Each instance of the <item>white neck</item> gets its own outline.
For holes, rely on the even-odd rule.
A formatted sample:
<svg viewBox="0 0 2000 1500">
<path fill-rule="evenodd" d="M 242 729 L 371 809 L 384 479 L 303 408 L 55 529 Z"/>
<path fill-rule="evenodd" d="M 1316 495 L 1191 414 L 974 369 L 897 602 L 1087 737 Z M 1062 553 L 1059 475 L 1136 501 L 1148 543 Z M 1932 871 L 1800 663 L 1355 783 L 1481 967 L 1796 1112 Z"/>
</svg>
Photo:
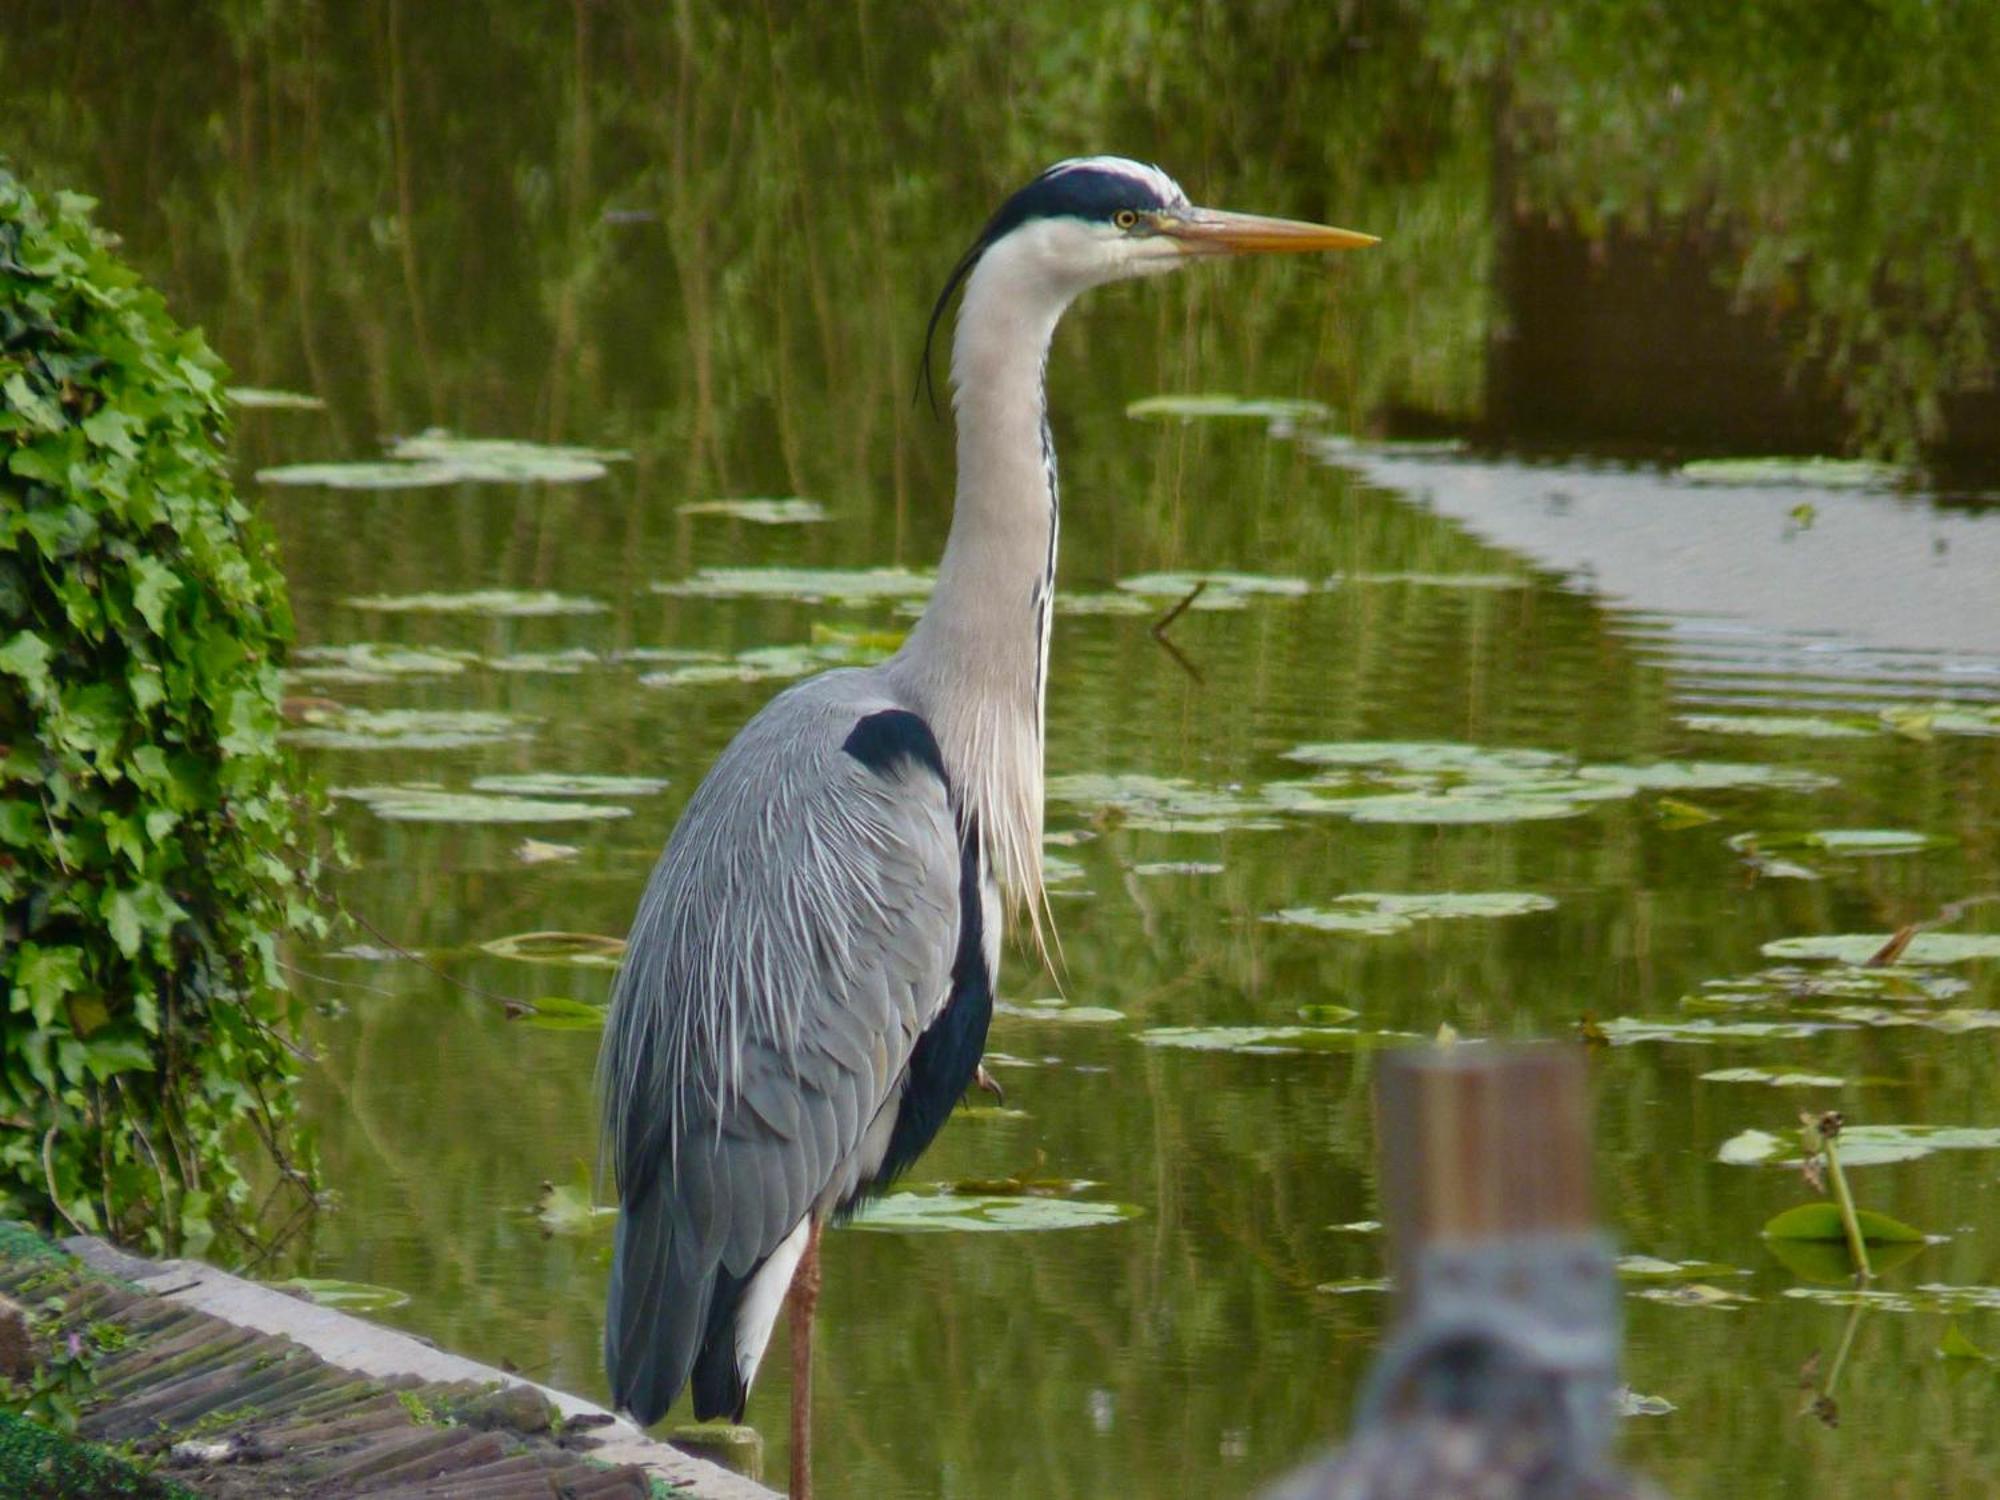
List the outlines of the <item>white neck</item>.
<svg viewBox="0 0 2000 1500">
<path fill-rule="evenodd" d="M 1045 417 L 1044 372 L 1050 340 L 1064 307 L 1080 287 L 1050 275 L 1037 249 L 1017 234 L 987 252 L 968 280 L 956 327 L 951 367 L 957 429 L 958 475 L 953 522 L 931 601 L 891 669 L 931 722 L 966 819 L 977 818 L 985 864 L 1013 906 L 1026 905 L 1038 930 L 1042 898 L 1043 720 L 1057 534 L 1056 473 Z"/>
</svg>

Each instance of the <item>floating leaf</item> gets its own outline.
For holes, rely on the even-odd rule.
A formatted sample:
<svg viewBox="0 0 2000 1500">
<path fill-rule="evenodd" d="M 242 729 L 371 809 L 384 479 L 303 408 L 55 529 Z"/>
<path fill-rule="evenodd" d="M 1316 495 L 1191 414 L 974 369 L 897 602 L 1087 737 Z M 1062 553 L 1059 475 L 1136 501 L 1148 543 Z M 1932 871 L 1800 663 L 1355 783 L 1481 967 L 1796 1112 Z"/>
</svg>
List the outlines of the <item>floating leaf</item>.
<svg viewBox="0 0 2000 1500">
<path fill-rule="evenodd" d="M 1164 572 L 1143 574 L 1119 580 L 1116 586 L 1119 590 L 1157 600 L 1165 604 L 1187 599 L 1199 585 L 1201 590 L 1188 607 L 1194 610 L 1227 610 L 1244 608 L 1252 597 L 1296 598 L 1311 593 L 1311 584 L 1303 578 L 1221 571 L 1201 572 Z"/>
<path fill-rule="evenodd" d="M 619 1214 L 616 1205 L 597 1205 L 591 1193 L 587 1174 L 580 1174 L 582 1180 L 576 1184 L 543 1183 L 532 1212 L 546 1235 L 584 1236 L 609 1228 Z"/>
<path fill-rule="evenodd" d="M 1825 960 L 1861 966 L 1892 939 L 1889 933 L 1804 936 L 1780 939 L 1765 943 L 1760 951 L 1766 956 L 1783 959 Z M 2000 933 L 1976 934 L 1925 932 L 1916 935 L 1900 957 L 1904 965 L 1951 964 L 2000 957 Z"/>
<path fill-rule="evenodd" d="M 465 614 L 500 617 L 534 617 L 604 613 L 609 607 L 598 600 L 546 591 L 490 589 L 464 592 L 434 592 L 400 596 L 373 595 L 346 598 L 343 603 L 352 608 L 375 613 L 420 613 Z"/>
<path fill-rule="evenodd" d="M 1045 793 L 1050 800 L 1111 809 L 1125 826 L 1136 829 L 1191 833 L 1219 833 L 1232 830 L 1273 829 L 1279 827 L 1262 801 L 1231 791 L 1200 787 L 1182 779 L 1133 774 L 1117 775 L 1085 773 L 1050 777 Z"/>
<path fill-rule="evenodd" d="M 1783 1021 L 1726 1021 L 1710 1019 L 1677 1020 L 1619 1017 L 1599 1023 L 1604 1038 L 1615 1045 L 1659 1041 L 1696 1044 L 1749 1040 L 1792 1040 L 1810 1037 L 1829 1030 L 1848 1029 L 1834 1022 L 1789 1020 Z"/>
<path fill-rule="evenodd" d="M 526 962 L 564 964 L 591 967 L 615 968 L 626 949 L 625 940 L 603 935 L 542 929 L 481 942 L 481 950 L 498 957 Z"/>
<path fill-rule="evenodd" d="M 1348 1006 L 1324 1002 L 1313 1002 L 1300 1005 L 1295 1010 L 1299 1020 L 1316 1025 L 1337 1025 L 1356 1018 L 1360 1012 Z"/>
<path fill-rule="evenodd" d="M 1044 1000 L 1028 1005 L 1020 1005 L 1007 1002 L 994 1002 L 995 1014 L 1029 1020 L 1062 1024 L 1106 1024 L 1124 1019 L 1124 1012 L 1108 1007 L 1069 1004 L 1059 1000 Z"/>
<path fill-rule="evenodd" d="M 1762 764 L 1694 761 L 1662 761 L 1643 765 L 1617 764 L 1583 766 L 1577 774 L 1586 780 L 1605 781 L 1639 789 L 1672 792 L 1742 788 L 1771 788 L 1806 791 L 1827 789 L 1838 784 L 1836 778 L 1805 769 Z"/>
<path fill-rule="evenodd" d="M 1760 1233 L 1767 1239 L 1845 1241 L 1846 1231 L 1838 1204 L 1823 1200 L 1797 1205 L 1768 1220 Z M 1899 1243 L 1922 1242 L 1927 1238 L 1922 1232 L 1886 1215 L 1864 1209 L 1856 1209 L 1855 1219 L 1863 1240 L 1868 1243 Z M 1844 1145 L 1841 1160 L 1847 1160 Z"/>
<path fill-rule="evenodd" d="M 1717 1160 L 1725 1164 L 1742 1165 L 1758 1164 L 1773 1159 L 1783 1148 L 1783 1142 L 1775 1134 L 1753 1128 L 1743 1131 L 1723 1142 L 1717 1153 Z"/>
<path fill-rule="evenodd" d="M 1807 834 L 1803 839 L 1807 845 L 1830 852 L 1853 854 L 1895 854 L 1919 851 L 1935 842 L 1927 834 L 1904 830 L 1870 829 L 1830 829 Z"/>
<path fill-rule="evenodd" d="M 325 645 L 299 648 L 292 653 L 293 666 L 286 675 L 291 679 L 308 682 L 377 683 L 400 677 L 459 675 L 476 658 L 469 653 L 430 649 L 419 649 L 384 643 L 358 642 L 341 645 Z"/>
<path fill-rule="evenodd" d="M 534 865 L 562 861 L 576 857 L 580 851 L 576 846 L 547 842 L 531 838 L 523 838 L 514 851 L 515 858 L 524 865 Z"/>
<path fill-rule="evenodd" d="M 1846 1081 L 1838 1076 L 1798 1072 L 1778 1073 L 1755 1067 L 1739 1067 L 1708 1071 L 1699 1075 L 1703 1081 L 1759 1084 L 1780 1087 L 1840 1087 Z"/>
<path fill-rule="evenodd" d="M 1685 463 L 1679 471 L 1681 478 L 1696 484 L 1759 487 L 1809 487 L 1827 489 L 1892 489 L 1913 479 L 1911 471 L 1885 463 L 1824 457 L 1796 457 L 1772 456 L 1702 460 Z"/>
<path fill-rule="evenodd" d="M 537 772 L 481 776 L 472 783 L 473 791 L 535 797 L 638 797 L 658 794 L 670 784 L 665 778 L 577 773 Z"/>
<path fill-rule="evenodd" d="M 1370 1220 L 1361 1220 L 1331 1225 L 1328 1227 L 1337 1232 L 1364 1235 L 1379 1234 L 1384 1227 L 1380 1221 Z"/>
<path fill-rule="evenodd" d="M 1675 1403 L 1661 1396 L 1640 1394 L 1621 1384 L 1612 1394 L 1614 1414 L 1621 1417 L 1660 1416 L 1669 1414 L 1678 1409 Z"/>
<path fill-rule="evenodd" d="M 224 397 L 241 409 L 322 410 L 327 406 L 325 400 L 314 395 L 277 389 L 238 386 L 225 388 Z"/>
<path fill-rule="evenodd" d="M 379 817 L 394 822 L 465 824 L 525 824 L 615 820 L 631 816 L 629 807 L 572 800 L 537 799 L 451 791 L 428 785 L 404 784 L 333 789 L 332 795 L 362 802 Z"/>
<path fill-rule="evenodd" d="M 1963 1333 L 1956 1322 L 1949 1323 L 1937 1349 L 1938 1357 L 1946 1359 L 1991 1362 L 1994 1357 L 1984 1352 Z"/>
<path fill-rule="evenodd" d="M 1056 614 L 1078 616 L 1129 616 L 1154 618 L 1161 612 L 1158 604 L 1146 597 L 1129 593 L 1113 592 L 1078 593 L 1058 592 L 1055 603 Z"/>
<path fill-rule="evenodd" d="M 1330 415 L 1329 407 L 1315 401 L 1277 398 L 1251 398 L 1219 393 L 1200 394 L 1164 394 L 1132 401 L 1124 410 L 1129 419 L 1176 419 L 1184 421 L 1215 418 L 1243 418 L 1300 423 L 1325 421 Z"/>
<path fill-rule="evenodd" d="M 1932 1125 L 1847 1125 L 1838 1137 L 1838 1157 L 1843 1168 L 1915 1160 L 1946 1150 L 2000 1150 L 2000 1128 Z M 1751 1165 L 1767 1162 L 1786 1164 L 1803 1159 L 1801 1144 L 1751 1129 L 1724 1143 L 1717 1160 L 1730 1164 Z"/>
<path fill-rule="evenodd" d="M 1422 1040 L 1414 1033 L 1395 1031 L 1372 1031 L 1338 1027 L 1293 1025 L 1246 1026 L 1160 1027 L 1140 1032 L 1139 1038 L 1145 1045 L 1183 1050 L 1261 1055 L 1284 1055 L 1317 1052 L 1347 1053 Z"/>
<path fill-rule="evenodd" d="M 927 1191 L 893 1192 L 869 1203 L 848 1222 L 852 1228 L 880 1232 L 1025 1232 L 1109 1226 L 1136 1218 L 1141 1210 L 1131 1205 L 1064 1198 Z"/>
<path fill-rule="evenodd" d="M 1528 748 L 1489 748 L 1450 742 L 1372 741 L 1305 743 L 1284 752 L 1285 758 L 1312 765 L 1332 767 L 1386 767 L 1422 773 L 1447 773 L 1470 778 L 1491 779 L 1566 770 L 1574 761 L 1560 752 Z"/>
<path fill-rule="evenodd" d="M 1554 797 L 1486 795 L 1470 791 L 1454 791 L 1436 794 L 1422 793 L 1352 798 L 1342 808 L 1354 822 L 1372 824 L 1421 825 L 1457 825 L 1500 824 L 1561 819 L 1583 814 L 1587 804 Z"/>
<path fill-rule="evenodd" d="M 1670 797 L 1661 797 L 1653 804 L 1655 817 L 1663 827 L 1676 830 L 1699 826 L 1717 821 L 1717 815 L 1695 804 Z"/>
<path fill-rule="evenodd" d="M 517 1018 L 522 1024 L 535 1029 L 559 1031 L 594 1031 L 603 1029 L 607 1019 L 607 1007 L 565 997 L 551 996 L 534 1001 L 524 1015 Z"/>
<path fill-rule="evenodd" d="M 407 751 L 453 749 L 528 738 L 533 730 L 506 714 L 468 710 L 370 709 L 347 707 L 334 712 L 313 711 L 307 715 L 308 727 L 286 731 L 281 737 L 291 743 L 320 749 Z"/>
<path fill-rule="evenodd" d="M 1409 919 L 1389 913 L 1362 908 L 1337 909 L 1291 908 L 1266 915 L 1262 921 L 1278 925 L 1300 927 L 1315 931 L 1362 935 L 1388 935 L 1409 930 L 1413 924 Z"/>
<path fill-rule="evenodd" d="M 1745 1293 L 1700 1282 L 1692 1282 L 1680 1285 L 1643 1287 L 1632 1294 L 1647 1300 L 1679 1306 L 1707 1307 L 1723 1310 L 1733 1310 L 1759 1299 Z"/>
<path fill-rule="evenodd" d="M 1746 1275 L 1747 1271 L 1718 1262 L 1695 1260 L 1676 1261 L 1642 1255 L 1625 1255 L 1618 1258 L 1616 1268 L 1621 1279 L 1639 1281 L 1679 1281 L 1702 1277 L 1710 1278 L 1729 1275 Z"/>
<path fill-rule="evenodd" d="M 1877 732 L 1874 725 L 1815 716 L 1792 716 L 1769 714 L 1686 714 L 1677 717 L 1677 722 L 1686 728 L 1704 733 L 1777 738 L 1866 738 Z"/>
<path fill-rule="evenodd" d="M 1766 1251 L 1795 1276 L 1804 1280 L 1852 1285 L 1856 1268 L 1845 1240 L 1765 1239 Z M 1927 1241 L 1876 1244 L 1869 1252 L 1871 1267 L 1877 1277 L 1883 1276 L 1914 1259 L 1924 1251 Z"/>
<path fill-rule="evenodd" d="M 789 497 L 785 498 L 755 498 L 719 499 L 681 503 L 677 511 L 687 515 L 719 515 L 764 525 L 813 524 L 826 521 L 827 513 L 822 505 L 807 499 Z"/>
<path fill-rule="evenodd" d="M 851 602 L 920 597 L 929 593 L 935 584 L 932 576 L 893 568 L 848 570 L 771 567 L 718 567 L 704 569 L 688 579 L 654 583 L 651 590 L 660 594 L 701 598 L 770 597 L 807 601 L 832 600 Z"/>
<path fill-rule="evenodd" d="M 1400 586 L 1491 591 L 1527 588 L 1533 580 L 1525 576 L 1493 573 L 1382 572 L 1350 572 L 1330 576 L 1324 583 L 1328 587 Z"/>
<path fill-rule="evenodd" d="M 276 1289 L 295 1293 L 319 1305 L 360 1312 L 382 1312 L 407 1305 L 411 1300 L 410 1295 L 392 1287 L 345 1280 L 293 1277 L 268 1284 Z"/>
<path fill-rule="evenodd" d="M 409 464 L 389 461 L 358 461 L 290 464 L 258 470 L 254 478 L 261 484 L 282 487 L 320 487 L 338 490 L 382 491 L 439 487 L 458 482 L 459 476 L 449 466 Z"/>
<path fill-rule="evenodd" d="M 779 680 L 798 677 L 852 661 L 862 654 L 848 647 L 829 645 L 806 646 L 786 645 L 751 648 L 721 661 L 696 661 L 664 671 L 643 674 L 638 681 L 649 689 Z"/>
<path fill-rule="evenodd" d="M 1224 874 L 1225 866 L 1218 861 L 1160 861 L 1137 863 L 1129 867 L 1132 874 L 1139 877 L 1154 878 L 1181 876 L 1210 876 Z"/>
<path fill-rule="evenodd" d="M 513 674 L 576 675 L 600 663 L 600 656 L 586 648 L 577 647 L 563 650 L 513 653 L 484 659 L 484 665 L 494 670 Z"/>
<path fill-rule="evenodd" d="M 1330 1295 L 1345 1295 L 1387 1293 L 1391 1288 L 1390 1280 L 1382 1277 L 1352 1277 L 1316 1284 L 1314 1291 Z"/>
</svg>

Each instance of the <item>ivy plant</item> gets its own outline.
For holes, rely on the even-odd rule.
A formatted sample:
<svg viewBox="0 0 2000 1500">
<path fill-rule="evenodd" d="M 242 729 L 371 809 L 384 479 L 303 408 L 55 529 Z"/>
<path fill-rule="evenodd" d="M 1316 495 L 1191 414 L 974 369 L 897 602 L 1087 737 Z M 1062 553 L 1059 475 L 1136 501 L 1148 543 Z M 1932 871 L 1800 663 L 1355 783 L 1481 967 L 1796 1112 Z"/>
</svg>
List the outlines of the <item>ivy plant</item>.
<svg viewBox="0 0 2000 1500">
<path fill-rule="evenodd" d="M 280 670 L 293 627 L 271 540 L 233 493 L 225 462 L 224 369 L 198 332 L 182 328 L 89 220 L 90 200 L 66 192 L 38 198 L 0 161 L 0 1213 L 171 1252 L 201 1253 L 216 1235 L 252 1235 L 258 1214 L 250 1183 L 312 1190 L 292 1129 L 297 1011 L 277 960 L 285 936 L 321 929 L 312 810 L 293 788 L 291 764 L 279 746 Z"/>
</svg>

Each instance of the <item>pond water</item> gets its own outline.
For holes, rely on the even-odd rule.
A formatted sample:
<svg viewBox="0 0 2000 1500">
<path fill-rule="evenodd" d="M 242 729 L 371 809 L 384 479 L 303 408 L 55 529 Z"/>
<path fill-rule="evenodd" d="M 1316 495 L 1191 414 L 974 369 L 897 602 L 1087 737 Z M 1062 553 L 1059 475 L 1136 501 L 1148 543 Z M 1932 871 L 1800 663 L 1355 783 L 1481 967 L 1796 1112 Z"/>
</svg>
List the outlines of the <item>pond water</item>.
<svg viewBox="0 0 2000 1500">
<path fill-rule="evenodd" d="M 421 7 L 385 3 L 122 13 L 116 55 L 90 43 L 89 6 L 25 5 L 1 42 L 0 130 L 36 178 L 96 193 L 131 254 L 251 383 L 325 403 L 244 407 L 240 479 L 280 541 L 300 626 L 301 746 L 358 861 L 341 894 L 368 927 L 292 960 L 317 1012 L 305 1107 L 336 1201 L 282 1271 L 406 1292 L 383 1318 L 553 1384 L 602 1395 L 598 1343 L 609 1234 L 580 1194 L 595 1154 L 590 1021 L 645 875 L 701 773 L 746 717 L 796 674 L 885 651 L 906 626 L 948 524 L 950 432 L 910 399 L 928 300 L 997 195 L 1052 156 L 1109 145 L 1156 155 L 1201 201 L 1352 223 L 1385 243 L 1329 266 L 1235 266 L 1099 295 L 1070 316 L 1050 365 L 1066 518 L 1049 718 L 1051 881 L 1065 962 L 1060 981 L 1011 951 L 988 1056 L 1008 1099 L 957 1117 L 912 1176 L 974 1198 L 1029 1178 L 1061 1183 L 1062 1198 L 920 1205 L 828 1239 L 815 1435 L 827 1495 L 1241 1495 L 1341 1430 L 1386 1316 L 1369 1106 L 1375 1049 L 1400 1038 L 1592 1035 L 1601 1206 L 1634 1270 L 1627 1306 L 1625 1454 L 1681 1496 L 1990 1494 L 2000 1453 L 1993 1367 L 1936 1354 L 1951 1328 L 2000 1353 L 2000 1150 L 1993 1136 L 1896 1133 L 1851 1175 L 1860 1201 L 1936 1236 L 1865 1298 L 1771 1252 L 1758 1229 L 1811 1191 L 1784 1166 L 1719 1160 L 1725 1144 L 1829 1107 L 1868 1127 L 2000 1125 L 2000 906 L 1969 906 L 1884 971 L 1842 963 L 1903 925 L 2000 888 L 2000 514 L 1980 497 L 1979 374 L 1952 275 L 1995 265 L 2000 195 L 1977 149 L 1950 183 L 1922 166 L 1976 120 L 1996 24 L 1915 43 L 1691 25 L 1628 77 L 1618 28 L 1550 23 L 1503 46 L 1472 5 L 1301 14 L 1266 37 L 1222 8 L 1022 7 L 1005 22 L 939 7 L 896 27 L 868 7 L 753 23 L 644 5 Z M 1522 354 L 1561 278 L 1519 263 L 1558 224 L 1580 267 L 1679 257 L 1658 287 L 1596 284 L 1600 316 L 1662 296 L 1728 360 L 1704 409 L 1679 341 L 1628 339 L 1616 368 L 1672 408 L 1670 430 L 1605 398 L 1604 360 L 1571 376 L 1596 425 L 1558 458 L 1525 413 L 1563 405 L 1562 373 Z M 1827 450 L 1872 449 L 1947 477 L 1844 488 L 1842 470 L 1700 485 L 1679 460 L 1735 447 L 1747 412 Z M 258 481 L 281 464 L 447 465 L 388 489 Z M 748 1411 L 782 1474 L 787 1366 L 775 1353 Z M 1874 132 L 1874 154 L 1774 150 L 1798 119 Z M 385 446 L 430 428 L 584 452 Z M 1126 407 L 1189 392 L 1321 404 L 1267 409 Z M 1203 570 L 1219 575 L 1160 646 L 1149 629 Z M 1376 439 L 1469 433 L 1477 456 Z M 1931 26 L 1930 7 L 1885 7 L 1875 26 Z"/>
</svg>

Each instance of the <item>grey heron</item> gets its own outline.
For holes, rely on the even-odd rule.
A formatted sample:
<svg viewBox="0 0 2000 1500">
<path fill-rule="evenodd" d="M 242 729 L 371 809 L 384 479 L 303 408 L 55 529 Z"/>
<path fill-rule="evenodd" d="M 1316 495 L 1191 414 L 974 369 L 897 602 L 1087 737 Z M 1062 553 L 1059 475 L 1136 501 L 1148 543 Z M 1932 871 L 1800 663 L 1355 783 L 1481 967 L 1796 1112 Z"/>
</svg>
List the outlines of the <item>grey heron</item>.
<svg viewBox="0 0 2000 1500">
<path fill-rule="evenodd" d="M 810 1329 L 821 1227 L 910 1167 L 980 1071 L 1004 920 L 1025 910 L 1040 933 L 1044 709 L 1059 518 L 1057 474 L 1045 403 L 1045 361 L 1059 316 L 1086 289 L 1226 254 L 1357 248 L 1373 237 L 1325 226 L 1200 208 L 1160 169 L 1103 155 L 1059 162 L 1006 200 L 952 272 L 931 314 L 924 357 L 955 291 L 964 291 L 951 348 L 958 476 L 952 522 L 931 600 L 899 652 L 879 666 L 831 671 L 782 691 L 741 730 L 694 793 L 643 893 L 616 986 L 599 1063 L 605 1135 L 620 1198 L 604 1343 L 614 1402 L 650 1425 L 691 1381 L 696 1417 L 740 1416 L 781 1304 L 793 1289 L 794 1485 L 804 1473 L 798 1424 L 808 1398 Z"/>
</svg>

